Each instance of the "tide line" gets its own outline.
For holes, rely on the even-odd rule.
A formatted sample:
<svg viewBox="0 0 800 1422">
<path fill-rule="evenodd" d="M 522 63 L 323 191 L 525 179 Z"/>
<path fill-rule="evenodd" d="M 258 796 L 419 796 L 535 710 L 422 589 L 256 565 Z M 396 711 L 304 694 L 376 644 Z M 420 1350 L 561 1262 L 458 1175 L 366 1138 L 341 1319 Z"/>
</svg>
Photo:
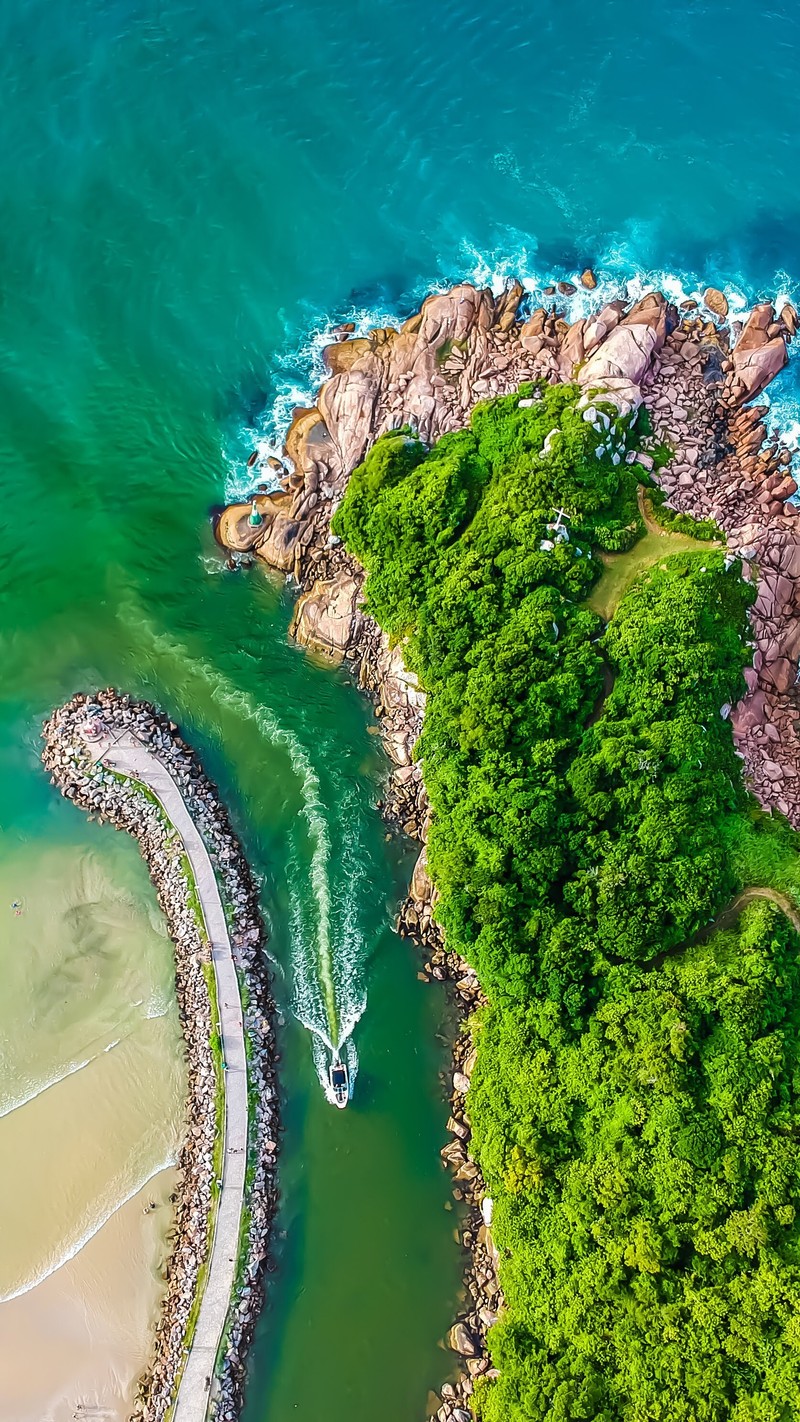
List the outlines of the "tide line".
<svg viewBox="0 0 800 1422">
<path fill-rule="evenodd" d="M 67 1264 L 72 1261 L 121 1209 L 137 1196 L 156 1176 L 176 1163 L 174 1156 L 170 1156 L 136 1184 L 130 1192 L 118 1201 L 66 1248 L 60 1256 L 10 1292 L 0 1295 L 0 1304 L 7 1303 L 28 1293 L 51 1277 Z"/>
<path fill-rule="evenodd" d="M 101 1054 L 98 1052 L 74 1064 L 60 1073 L 53 1076 L 31 1088 L 28 1093 L 9 1102 L 4 1102 L 0 1110 L 0 1120 L 40 1097 L 53 1087 L 65 1081 L 85 1068 L 98 1059 Z"/>
<path fill-rule="evenodd" d="M 121 1037 L 111 1041 L 101 1049 L 31 1088 L 27 1094 L 10 1101 L 4 1101 L 0 1107 L 0 1120 L 38 1099 L 52 1088 L 64 1082 L 113 1050 L 128 1038 L 135 1029 L 131 1029 Z"/>
</svg>

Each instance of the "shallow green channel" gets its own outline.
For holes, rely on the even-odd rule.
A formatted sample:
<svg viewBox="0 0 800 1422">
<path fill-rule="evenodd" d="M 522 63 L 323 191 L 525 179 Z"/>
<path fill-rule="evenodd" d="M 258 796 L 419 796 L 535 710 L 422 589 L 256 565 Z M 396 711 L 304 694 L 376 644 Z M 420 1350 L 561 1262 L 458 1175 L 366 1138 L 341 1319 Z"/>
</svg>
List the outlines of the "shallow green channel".
<svg viewBox="0 0 800 1422">
<path fill-rule="evenodd" d="M 131 845 L 108 851 L 114 832 L 89 824 L 50 787 L 39 763 L 39 727 L 51 708 L 81 687 L 114 684 L 156 701 L 179 722 L 217 780 L 263 887 L 281 1028 L 282 1196 L 268 1306 L 253 1353 L 247 1422 L 373 1422 L 411 1422 L 449 1366 L 438 1344 L 452 1317 L 459 1272 L 447 1181 L 437 1157 L 445 1136 L 443 993 L 417 981 L 418 962 L 391 927 L 414 858 L 402 844 L 388 842 L 375 807 L 385 769 L 370 710 L 344 676 L 313 664 L 286 639 L 291 598 L 260 574 L 227 574 L 211 537 L 208 510 L 224 496 L 226 439 L 254 401 L 263 405 L 270 362 L 303 330 L 303 265 L 314 268 L 317 293 L 339 293 L 322 237 L 284 273 L 263 197 L 251 200 L 254 158 L 264 129 L 266 96 L 251 89 L 257 68 L 243 33 L 261 20 L 261 7 L 244 8 L 234 27 L 214 13 L 245 69 L 211 99 L 223 38 L 208 34 L 192 8 L 132 17 L 121 7 L 32 7 L 5 16 L 2 175 L 5 197 L 0 312 L 0 857 L 23 867 L 0 903 L 0 970 L 6 990 L 0 1047 L 11 1061 L 23 1036 L 35 1090 L 35 1035 L 70 1025 L 69 1062 L 82 1059 L 81 1011 L 90 1037 L 99 1001 L 107 1006 L 107 1046 L 142 994 L 115 969 L 109 940 L 94 931 L 85 982 L 74 962 L 89 952 L 87 935 L 65 939 L 59 1018 L 48 1012 L 48 974 L 12 974 L 34 896 L 62 883 L 69 857 L 51 871 L 52 851 L 97 861 L 106 899 L 119 863 L 126 893 L 144 912 L 155 905 Z M 314 1065 L 309 1024 L 317 1027 L 327 952 L 339 1032 L 352 1025 L 359 1063 L 352 1106 L 342 1114 L 326 1103 Z M 128 1134 L 118 1149 L 163 1159 L 175 1143 L 172 1119 L 162 1142 Z M 164 941 L 150 977 L 162 982 L 171 951 Z M 269 160 L 292 171 L 292 149 Z M 293 302 L 293 330 L 287 337 L 284 300 Z M 163 1029 L 178 1052 L 174 1015 Z M 7 996 L 19 979 L 19 1011 Z"/>
<path fill-rule="evenodd" d="M 414 953 L 393 933 L 392 920 L 414 857 L 403 845 L 388 841 L 374 806 L 384 768 L 369 709 L 342 675 L 317 667 L 287 641 L 289 597 L 261 576 L 226 574 L 209 543 L 195 471 L 187 469 L 187 488 L 164 514 L 155 472 L 129 486 L 107 508 L 87 510 L 88 497 L 52 496 L 60 515 L 57 535 L 40 542 L 41 524 L 25 521 L 21 543 L 3 571 L 0 854 L 25 852 L 28 869 L 20 891 L 25 915 L 35 894 L 37 857 L 64 842 L 101 853 L 114 832 L 89 825 L 51 789 L 38 763 L 38 731 L 46 711 L 78 687 L 112 683 L 155 700 L 178 720 L 218 781 L 262 884 L 276 992 L 283 1020 L 281 1081 L 285 1129 L 281 1158 L 282 1205 L 268 1305 L 255 1349 L 247 1419 L 316 1418 L 322 1406 L 331 1422 L 367 1422 L 391 1377 L 380 1411 L 386 1419 L 418 1416 L 447 1363 L 436 1347 L 451 1314 L 458 1270 L 446 1180 L 438 1166 L 446 1109 L 438 1073 L 446 1063 L 438 1032 L 446 1010 L 442 992 L 419 983 Z M 296 1018 L 310 1013 L 302 985 L 316 981 L 321 892 L 329 897 L 329 934 L 338 1000 L 360 1016 L 352 1031 L 360 1063 L 351 1109 L 339 1114 L 326 1102 L 314 1068 L 311 1033 Z M 0 905 L 8 924 L 0 952 L 14 952 L 12 901 Z M 87 511 L 93 524 L 91 541 L 84 535 Z"/>
</svg>

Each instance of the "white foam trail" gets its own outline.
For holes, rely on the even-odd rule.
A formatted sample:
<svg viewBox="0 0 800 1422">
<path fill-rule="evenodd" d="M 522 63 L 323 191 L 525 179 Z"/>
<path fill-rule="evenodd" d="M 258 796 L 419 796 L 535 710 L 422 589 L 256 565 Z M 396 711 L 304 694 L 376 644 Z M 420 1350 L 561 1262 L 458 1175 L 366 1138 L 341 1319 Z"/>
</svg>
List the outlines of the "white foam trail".
<svg viewBox="0 0 800 1422">
<path fill-rule="evenodd" d="M 309 932 L 303 900 L 297 888 L 303 871 L 295 855 L 290 856 L 288 882 L 292 952 L 292 1011 L 311 1034 L 315 1062 L 322 1087 L 327 1091 L 329 1054 L 346 1043 L 367 1006 L 367 994 L 364 982 L 365 934 L 358 916 L 366 878 L 365 866 L 358 854 L 359 801 L 354 788 L 345 784 L 337 831 L 341 835 L 342 883 L 334 903 L 331 892 L 331 842 L 319 777 L 301 741 L 272 714 L 203 661 L 193 659 L 185 646 L 153 628 L 143 611 L 129 601 L 130 620 L 144 631 L 155 649 L 179 660 L 187 672 L 201 677 L 215 701 L 241 718 L 255 723 L 266 740 L 285 751 L 301 788 L 301 814 L 307 825 L 311 847 L 310 878 L 315 908 L 313 931 Z"/>
<path fill-rule="evenodd" d="M 147 1020 L 156 1020 L 167 1016 L 169 1012 L 169 1005 L 159 1004 L 148 1008 L 144 1015 Z"/>
<path fill-rule="evenodd" d="M 326 1044 L 316 1035 L 311 1035 L 312 1055 L 316 1073 L 324 1094 L 330 1104 L 335 1105 L 335 1098 L 330 1084 L 329 1071 L 331 1052 Z"/>
<path fill-rule="evenodd" d="M 297 736 L 283 726 L 266 707 L 256 705 L 249 696 L 227 681 L 217 669 L 191 657 L 187 648 L 167 635 L 156 631 L 141 609 L 129 601 L 127 608 L 131 622 L 143 630 L 156 649 L 180 661 L 187 672 L 201 677 L 214 700 L 240 717 L 255 723 L 267 740 L 285 751 L 301 788 L 302 804 L 301 813 L 307 824 L 312 846 L 310 876 L 317 912 L 315 950 L 324 1003 L 323 1021 L 308 1005 L 299 1004 L 298 1015 L 311 1032 L 324 1033 L 332 1043 L 337 1037 L 337 1009 L 331 934 L 331 899 L 329 866 L 331 846 L 319 779 L 308 754 Z M 295 933 L 302 939 L 302 911 L 298 898 L 294 898 Z M 311 976 L 300 973 L 307 997 L 311 997 Z"/>
<path fill-rule="evenodd" d="M 365 967 L 364 956 L 365 936 L 359 913 L 367 878 L 365 865 L 356 852 L 358 846 L 356 802 L 356 795 L 351 789 L 345 796 L 340 814 L 342 829 L 342 862 L 343 892 L 338 896 L 335 934 L 337 949 L 334 960 L 336 991 L 339 1014 L 337 1046 L 341 1047 L 352 1032 L 367 1006 L 367 995 L 364 979 Z"/>
<path fill-rule="evenodd" d="M 359 1062 L 358 1053 L 354 1041 L 349 1037 L 343 1045 L 344 1055 L 348 1070 L 350 1089 L 349 1094 L 352 1099 L 355 1081 L 358 1074 Z"/>
<path fill-rule="evenodd" d="M 218 556 L 202 554 L 199 557 L 199 561 L 205 573 L 210 576 L 221 575 L 225 570 L 225 564 Z"/>
<path fill-rule="evenodd" d="M 74 1259 L 91 1240 L 100 1232 L 116 1213 L 132 1200 L 159 1174 L 176 1163 L 174 1156 L 170 1156 L 143 1178 L 121 1199 L 117 1201 L 75 1239 L 54 1259 L 11 1291 L 0 1296 L 0 1304 L 9 1302 L 31 1291 Z"/>
<path fill-rule="evenodd" d="M 333 1047 L 333 1036 L 320 980 L 315 970 L 316 954 L 314 946 L 309 944 L 301 898 L 295 886 L 300 876 L 300 870 L 295 859 L 290 860 L 289 892 L 290 912 L 290 939 L 293 947 L 292 958 L 292 1009 L 297 1019 L 311 1032 Z"/>
<path fill-rule="evenodd" d="M 313 845 L 310 876 L 318 911 L 317 934 L 317 948 L 319 967 L 331 1035 L 336 1034 L 336 998 L 333 978 L 331 936 L 331 905 L 329 872 L 330 842 L 322 801 L 320 781 L 304 748 L 294 733 L 286 730 L 266 708 L 254 706 L 245 693 L 229 685 L 222 686 L 218 678 L 209 678 L 212 694 L 222 705 L 255 722 L 268 740 L 286 751 L 302 791 L 302 813 L 307 822 Z"/>
</svg>

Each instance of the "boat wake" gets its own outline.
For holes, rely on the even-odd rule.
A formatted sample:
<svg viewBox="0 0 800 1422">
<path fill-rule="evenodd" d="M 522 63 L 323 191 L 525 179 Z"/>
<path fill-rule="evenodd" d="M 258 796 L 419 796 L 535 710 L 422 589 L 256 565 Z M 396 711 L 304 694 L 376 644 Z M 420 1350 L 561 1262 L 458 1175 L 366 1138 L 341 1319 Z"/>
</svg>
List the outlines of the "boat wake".
<svg viewBox="0 0 800 1422">
<path fill-rule="evenodd" d="M 366 1007 L 366 935 L 360 916 L 367 876 L 359 851 L 359 806 L 355 790 L 332 765 L 325 767 L 331 781 L 328 805 L 312 757 L 295 731 L 282 724 L 270 709 L 239 688 L 217 667 L 197 658 L 178 640 L 153 628 L 143 609 L 130 599 L 125 602 L 126 619 L 147 638 L 150 652 L 180 662 L 182 677 L 200 677 L 213 702 L 238 718 L 255 724 L 266 743 L 284 753 L 294 774 L 300 797 L 300 812 L 290 836 L 287 883 L 289 901 L 291 1005 L 294 1016 L 311 1034 L 314 1063 L 323 1090 L 329 1095 L 328 1070 L 331 1056 L 338 1051 L 347 1055 L 351 1084 L 357 1075 L 358 1058 L 351 1036 Z M 338 868 L 332 865 L 332 834 L 329 820 L 335 821 Z"/>
</svg>

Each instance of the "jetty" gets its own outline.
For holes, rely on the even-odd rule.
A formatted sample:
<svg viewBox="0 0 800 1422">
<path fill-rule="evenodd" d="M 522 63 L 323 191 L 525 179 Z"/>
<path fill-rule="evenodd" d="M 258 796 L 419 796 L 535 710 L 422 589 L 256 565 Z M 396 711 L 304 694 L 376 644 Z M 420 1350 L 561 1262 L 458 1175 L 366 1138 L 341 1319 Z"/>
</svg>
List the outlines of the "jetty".
<svg viewBox="0 0 800 1422">
<path fill-rule="evenodd" d="M 43 760 L 60 792 L 94 817 L 135 835 L 153 880 L 175 950 L 176 990 L 186 1049 L 188 1083 L 187 1128 L 179 1162 L 174 1245 L 164 1273 L 167 1283 L 150 1366 L 141 1380 L 132 1422 L 233 1422 L 242 1407 L 246 1353 L 263 1299 L 263 1278 L 271 1221 L 276 1203 L 277 1111 L 271 1014 L 257 890 L 217 793 L 175 726 L 152 707 L 108 689 L 91 697 L 80 695 L 56 712 L 45 725 Z"/>
<path fill-rule="evenodd" d="M 156 796 L 173 828 L 179 833 L 190 865 L 208 937 L 216 987 L 218 1027 L 223 1066 L 222 1081 L 224 1116 L 221 1177 L 216 1201 L 208 1268 L 193 1336 L 178 1386 L 173 1415 L 174 1422 L 205 1422 L 216 1362 L 233 1293 L 244 1199 L 248 1138 L 247 1066 L 241 997 L 226 920 L 214 871 L 205 845 L 178 786 L 164 763 L 130 732 L 100 742 L 97 758 L 110 768 L 145 784 Z"/>
</svg>

